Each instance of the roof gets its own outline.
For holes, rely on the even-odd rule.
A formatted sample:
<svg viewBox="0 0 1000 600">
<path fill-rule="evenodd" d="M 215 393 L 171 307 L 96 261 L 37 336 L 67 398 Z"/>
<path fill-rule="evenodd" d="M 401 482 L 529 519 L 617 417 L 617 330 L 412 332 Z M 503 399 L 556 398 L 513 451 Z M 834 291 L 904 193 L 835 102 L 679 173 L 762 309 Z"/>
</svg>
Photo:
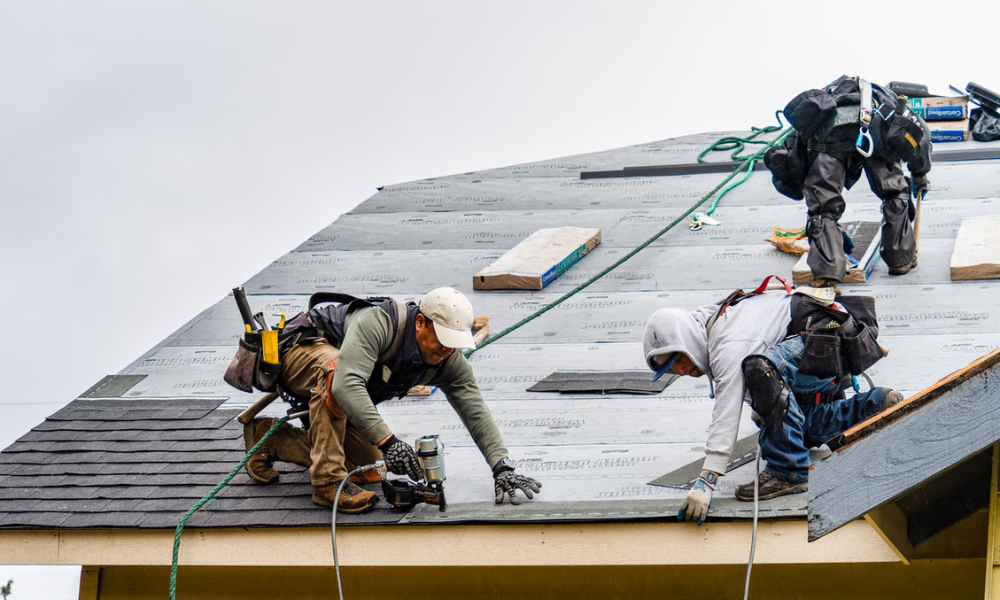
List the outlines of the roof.
<svg viewBox="0 0 1000 600">
<path fill-rule="evenodd" d="M 712 410 L 706 379 L 680 379 L 657 395 L 528 393 L 527 388 L 556 371 L 644 371 L 640 339 L 646 318 L 661 306 L 693 307 L 720 299 L 734 288 L 754 286 L 770 273 L 789 275 L 796 260 L 763 242 L 773 226 L 794 227 L 804 223 L 805 207 L 775 193 L 767 173 L 757 173 L 724 197 L 714 215 L 723 225 L 691 232 L 683 222 L 614 271 L 550 311 L 471 356 L 477 377 L 514 460 L 545 485 L 540 496 L 519 506 L 494 506 L 490 470 L 441 393 L 382 403 L 380 411 L 401 439 L 440 433 L 446 446 L 448 511 L 424 505 L 406 514 L 383 507 L 365 516 L 344 516 L 342 523 L 597 521 L 673 518 L 686 491 L 647 483 L 699 460 Z M 293 315 L 303 309 L 310 293 L 323 290 L 416 299 L 435 286 L 454 286 L 468 295 L 478 315 L 490 315 L 493 332 L 514 324 L 601 271 L 679 216 L 722 180 L 720 173 L 581 179 L 581 172 L 620 170 L 629 166 L 693 164 L 698 153 L 725 133 L 709 133 L 577 156 L 387 186 L 243 284 L 255 311 Z M 222 479 L 244 452 L 235 415 L 261 396 L 234 391 L 221 380 L 243 328 L 232 296 L 224 297 L 115 376 L 101 382 L 0 453 L 0 527 L 18 529 L 173 528 L 184 511 Z M 875 295 L 882 326 L 880 341 L 892 351 L 871 373 L 876 382 L 913 394 L 1000 344 L 1000 315 L 993 314 L 997 284 L 992 281 L 950 281 L 949 260 L 960 218 L 1000 213 L 1000 162 L 997 157 L 948 163 L 942 158 L 961 150 L 996 153 L 1000 143 L 940 144 L 922 217 L 919 266 L 905 277 L 890 277 L 880 264 L 865 284 L 847 285 L 849 292 Z M 566 225 L 602 228 L 602 244 L 542 291 L 472 291 L 472 275 L 539 228 Z M 281 463 L 282 481 L 267 487 L 253 483 L 243 472 L 188 526 L 209 527 L 315 526 L 328 524 L 329 511 L 312 505 L 306 472 Z M 724 477 L 711 510 L 715 518 L 750 518 L 752 506 L 734 501 L 733 487 L 751 478 L 749 464 Z M 879 220 L 879 203 L 861 183 L 847 195 L 847 220 Z M 799 495 L 761 504 L 763 518 L 805 516 L 806 497 Z M 745 414 L 739 437 L 752 436 L 757 429 Z M 281 414 L 279 402 L 267 414 Z"/>
</svg>

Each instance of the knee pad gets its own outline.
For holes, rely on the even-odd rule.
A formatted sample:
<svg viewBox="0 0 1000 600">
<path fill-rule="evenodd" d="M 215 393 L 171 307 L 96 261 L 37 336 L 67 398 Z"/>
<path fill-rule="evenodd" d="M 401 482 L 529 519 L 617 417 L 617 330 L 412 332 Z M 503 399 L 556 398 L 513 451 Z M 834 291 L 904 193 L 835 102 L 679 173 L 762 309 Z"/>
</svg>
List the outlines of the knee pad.
<svg viewBox="0 0 1000 600">
<path fill-rule="evenodd" d="M 742 367 L 746 387 L 751 399 L 751 405 L 753 409 L 761 419 L 763 427 L 769 431 L 774 431 L 778 429 L 788 411 L 789 401 L 791 394 L 790 389 L 773 362 L 761 355 L 751 355 L 743 360 Z"/>
</svg>

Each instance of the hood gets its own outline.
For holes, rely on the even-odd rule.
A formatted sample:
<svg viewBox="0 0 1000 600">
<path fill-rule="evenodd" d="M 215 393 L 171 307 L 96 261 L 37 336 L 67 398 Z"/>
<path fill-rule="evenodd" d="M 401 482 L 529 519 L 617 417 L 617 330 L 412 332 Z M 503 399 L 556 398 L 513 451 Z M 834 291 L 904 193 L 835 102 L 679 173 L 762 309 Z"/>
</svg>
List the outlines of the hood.
<svg viewBox="0 0 1000 600">
<path fill-rule="evenodd" d="M 713 304 L 701 307 L 694 312 L 676 308 L 660 309 L 652 315 L 646 325 L 643 337 L 643 351 L 647 366 L 654 371 L 653 360 L 676 352 L 681 352 L 688 356 L 697 368 L 711 377 L 711 372 L 708 357 L 708 339 L 705 323 L 718 309 L 718 305 Z"/>
</svg>

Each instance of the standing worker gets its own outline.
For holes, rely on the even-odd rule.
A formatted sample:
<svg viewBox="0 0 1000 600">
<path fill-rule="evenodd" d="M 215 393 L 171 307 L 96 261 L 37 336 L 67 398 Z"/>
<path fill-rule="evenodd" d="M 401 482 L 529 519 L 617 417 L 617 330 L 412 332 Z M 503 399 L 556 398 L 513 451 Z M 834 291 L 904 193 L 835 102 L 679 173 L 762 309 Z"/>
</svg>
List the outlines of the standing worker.
<svg viewBox="0 0 1000 600">
<path fill-rule="evenodd" d="M 413 447 L 396 437 L 377 411 L 376 404 L 406 395 L 412 386 L 432 384 L 443 391 L 493 471 L 497 505 L 507 496 L 516 505 L 518 488 L 530 499 L 542 484 L 517 472 L 477 384 L 471 365 L 459 349 L 477 347 L 471 331 L 474 321 L 472 305 L 464 295 L 453 288 L 438 288 L 426 294 L 420 302 L 403 304 L 389 298 L 352 301 L 344 304 L 320 303 L 289 321 L 286 332 L 301 328 L 304 334 L 282 354 L 280 381 L 285 390 L 309 400 L 308 460 L 294 462 L 309 462 L 314 504 L 336 507 L 340 513 L 361 513 L 376 504 L 379 497 L 348 480 L 338 500 L 335 496 L 337 488 L 347 475 L 349 464 L 364 465 L 383 458 L 389 471 L 418 480 L 424 476 Z M 248 471 L 270 469 L 270 460 L 296 454 L 293 443 L 304 438 L 304 433 L 286 423 L 274 435 L 287 446 L 262 449 L 264 459 L 248 462 Z M 258 440 L 272 423 L 263 419 L 253 431 Z"/>
<path fill-rule="evenodd" d="M 815 377 L 798 374 L 798 365 L 803 353 L 802 338 L 790 331 L 810 306 L 796 300 L 789 289 L 763 291 L 763 284 L 758 291 L 719 312 L 721 304 L 709 304 L 692 311 L 666 307 L 654 313 L 646 325 L 643 340 L 644 358 L 657 378 L 668 372 L 691 377 L 708 376 L 714 405 L 705 448 L 706 455 L 702 472 L 685 499 L 678 517 L 700 523 L 706 518 L 719 477 L 725 474 L 737 436 L 744 399 L 749 395 L 757 423 L 761 426 L 760 451 L 768 466 L 759 476 L 759 498 L 766 499 L 808 490 L 809 447 L 821 444 L 864 419 L 886 409 L 902 400 L 902 394 L 887 388 L 877 388 L 843 398 L 844 377 Z M 754 482 L 737 488 L 737 500 L 754 500 Z M 834 310 L 827 306 L 818 310 Z"/>
<path fill-rule="evenodd" d="M 931 168 L 930 132 L 922 119 L 907 108 L 905 97 L 862 79 L 842 77 L 823 89 L 804 92 L 791 101 L 783 112 L 795 129 L 783 145 L 770 149 L 764 161 L 771 170 L 777 190 L 796 199 L 805 198 L 808 212 L 806 230 L 810 246 L 807 262 L 812 274 L 812 287 L 837 287 L 846 274 L 845 235 L 838 222 L 846 209 L 842 192 L 857 183 L 863 168 L 872 190 L 882 202 L 881 256 L 888 266 L 890 275 L 903 275 L 918 264 L 914 228 L 916 208 L 910 197 L 922 199 L 929 189 L 927 174 Z M 902 162 L 906 162 L 911 177 L 904 176 Z"/>
</svg>

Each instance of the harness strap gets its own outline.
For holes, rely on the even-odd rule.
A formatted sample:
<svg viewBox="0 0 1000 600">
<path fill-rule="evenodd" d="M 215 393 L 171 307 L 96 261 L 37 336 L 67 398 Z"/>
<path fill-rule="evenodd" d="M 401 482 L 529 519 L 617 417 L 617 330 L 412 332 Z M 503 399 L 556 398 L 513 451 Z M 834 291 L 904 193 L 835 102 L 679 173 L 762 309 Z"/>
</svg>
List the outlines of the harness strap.
<svg viewBox="0 0 1000 600">
<path fill-rule="evenodd" d="M 859 117 L 862 128 L 866 129 L 869 127 L 872 116 L 872 88 L 869 81 L 862 78 L 858 78 L 858 82 L 860 90 L 861 96 L 860 100 Z"/>
<path fill-rule="evenodd" d="M 408 314 L 407 304 L 397 299 L 392 298 L 396 311 L 396 325 L 393 339 L 388 349 L 378 357 L 378 362 L 383 363 L 395 354 L 401 346 Z M 334 302 L 342 304 L 348 304 L 357 300 L 368 301 L 348 294 L 333 292 L 317 292 L 310 297 L 306 314 L 319 304 L 329 302 Z"/>
<path fill-rule="evenodd" d="M 769 282 L 773 278 L 782 283 L 787 293 L 791 294 L 793 291 L 791 287 L 787 283 L 785 279 L 779 276 L 775 275 L 769 275 L 750 295 L 757 295 L 763 293 L 767 288 Z"/>
<path fill-rule="evenodd" d="M 872 117 L 872 90 L 870 82 L 859 77 L 858 82 L 861 94 L 859 113 L 860 127 L 858 136 L 855 145 L 858 152 L 866 158 L 870 157 L 874 150 L 874 143 L 871 135 L 869 131 L 869 127 Z"/>
<path fill-rule="evenodd" d="M 706 335 L 710 336 L 711 330 L 718 319 L 730 305 L 736 304 L 746 298 L 761 294 L 768 289 L 768 285 L 771 279 L 774 278 L 782 283 L 787 293 L 791 294 L 793 290 L 782 277 L 775 275 L 769 275 L 754 291 L 745 294 L 742 289 L 736 290 L 719 303 L 720 307 L 718 311 L 709 318 L 705 325 L 706 329 Z"/>
<path fill-rule="evenodd" d="M 401 346 L 408 313 L 406 304 L 397 299 L 393 299 L 396 308 L 397 316 L 397 320 L 394 337 L 388 349 L 377 359 L 381 363 L 386 361 L 398 351 Z"/>
</svg>

